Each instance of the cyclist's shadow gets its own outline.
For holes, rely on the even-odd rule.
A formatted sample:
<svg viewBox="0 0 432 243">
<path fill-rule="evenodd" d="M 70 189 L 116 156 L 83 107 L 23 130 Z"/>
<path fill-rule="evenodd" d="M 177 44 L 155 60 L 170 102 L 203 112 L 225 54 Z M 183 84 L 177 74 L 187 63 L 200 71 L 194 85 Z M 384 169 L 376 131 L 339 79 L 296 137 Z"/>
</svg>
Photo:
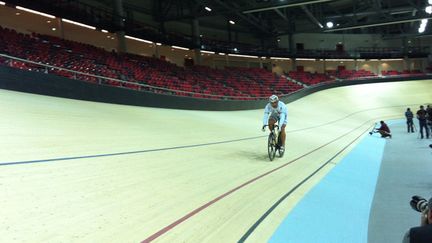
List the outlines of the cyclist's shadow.
<svg viewBox="0 0 432 243">
<path fill-rule="evenodd" d="M 269 161 L 268 156 L 266 151 L 253 151 L 247 150 L 241 151 L 241 150 L 236 152 L 231 156 L 239 158 L 246 158 L 251 161 L 267 162 Z"/>
</svg>

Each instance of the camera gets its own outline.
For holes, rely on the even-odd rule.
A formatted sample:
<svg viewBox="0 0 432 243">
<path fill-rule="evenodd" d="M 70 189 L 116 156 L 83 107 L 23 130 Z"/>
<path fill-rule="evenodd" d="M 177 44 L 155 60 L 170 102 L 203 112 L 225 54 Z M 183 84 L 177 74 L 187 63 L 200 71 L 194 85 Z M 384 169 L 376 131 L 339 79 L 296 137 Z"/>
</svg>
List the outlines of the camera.
<svg viewBox="0 0 432 243">
<path fill-rule="evenodd" d="M 417 195 L 413 196 L 410 202 L 411 207 L 416 211 L 420 212 L 424 212 L 425 211 L 429 208 L 428 205 L 428 201 L 424 198 Z"/>
</svg>

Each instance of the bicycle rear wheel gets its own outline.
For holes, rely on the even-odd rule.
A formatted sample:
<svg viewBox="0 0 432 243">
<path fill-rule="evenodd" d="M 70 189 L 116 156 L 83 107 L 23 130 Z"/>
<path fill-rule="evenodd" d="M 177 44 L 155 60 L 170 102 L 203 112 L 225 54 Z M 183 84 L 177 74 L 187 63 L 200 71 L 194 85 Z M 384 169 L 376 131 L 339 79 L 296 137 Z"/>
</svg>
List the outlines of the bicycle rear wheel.
<svg viewBox="0 0 432 243">
<path fill-rule="evenodd" d="M 276 147 L 275 138 L 273 133 L 271 133 L 268 138 L 268 155 L 271 162 L 275 157 L 276 153 Z"/>
</svg>

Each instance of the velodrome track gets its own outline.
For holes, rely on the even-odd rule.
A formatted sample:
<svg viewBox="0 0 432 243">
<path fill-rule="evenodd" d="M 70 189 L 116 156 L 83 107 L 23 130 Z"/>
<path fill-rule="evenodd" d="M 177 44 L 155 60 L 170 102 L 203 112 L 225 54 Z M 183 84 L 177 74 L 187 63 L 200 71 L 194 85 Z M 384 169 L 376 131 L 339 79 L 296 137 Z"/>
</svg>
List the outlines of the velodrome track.
<svg viewBox="0 0 432 243">
<path fill-rule="evenodd" d="M 157 242 L 236 242 L 243 238 L 248 242 L 266 242 L 292 208 L 355 144 L 360 136 L 364 136 L 374 123 L 380 120 L 401 118 L 407 106 L 413 109 L 432 100 L 432 81 L 401 82 L 359 85 L 330 89 L 309 95 L 288 105 L 287 150 L 285 156 L 269 163 L 266 152 L 266 133 L 261 132 L 263 110 L 224 112 L 192 111 L 135 107 L 79 101 L 0 90 L 0 205 L 0 242 L 139 242 L 153 240 Z M 292 191 L 267 217 L 261 218 L 281 197 Z"/>
</svg>

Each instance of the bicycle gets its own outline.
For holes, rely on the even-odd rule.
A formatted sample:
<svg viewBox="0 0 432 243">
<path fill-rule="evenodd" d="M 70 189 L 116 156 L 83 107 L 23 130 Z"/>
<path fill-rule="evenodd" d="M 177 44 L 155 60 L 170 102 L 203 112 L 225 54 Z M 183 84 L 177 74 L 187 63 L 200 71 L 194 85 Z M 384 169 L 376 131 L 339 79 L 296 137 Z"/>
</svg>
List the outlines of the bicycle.
<svg viewBox="0 0 432 243">
<path fill-rule="evenodd" d="M 280 148 L 281 146 L 281 142 L 278 130 L 278 125 L 274 125 L 268 137 L 268 154 L 270 161 L 273 161 L 276 155 L 276 151 L 278 151 L 279 157 L 283 157 L 284 153 L 285 152 L 281 152 Z M 268 126 L 267 124 L 264 128 Z"/>
</svg>

